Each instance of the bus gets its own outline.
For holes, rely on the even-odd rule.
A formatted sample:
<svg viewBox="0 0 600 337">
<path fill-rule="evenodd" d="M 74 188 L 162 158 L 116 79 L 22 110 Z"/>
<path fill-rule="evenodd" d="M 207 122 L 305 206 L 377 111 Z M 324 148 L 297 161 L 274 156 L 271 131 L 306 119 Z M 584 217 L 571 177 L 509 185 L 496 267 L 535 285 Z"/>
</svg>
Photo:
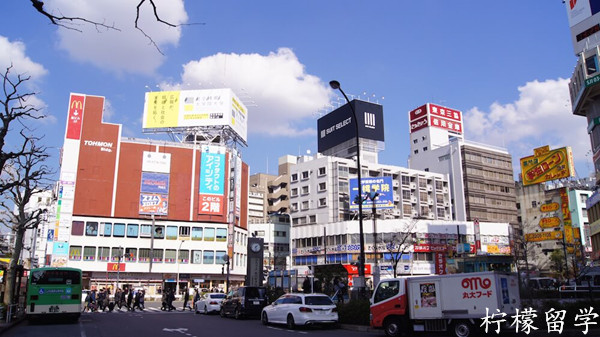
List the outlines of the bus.
<svg viewBox="0 0 600 337">
<path fill-rule="evenodd" d="M 65 317 L 77 322 L 82 310 L 82 273 L 81 269 L 61 267 L 44 267 L 40 268 L 31 269 L 27 285 L 26 317 L 30 319 L 49 317 Z"/>
</svg>

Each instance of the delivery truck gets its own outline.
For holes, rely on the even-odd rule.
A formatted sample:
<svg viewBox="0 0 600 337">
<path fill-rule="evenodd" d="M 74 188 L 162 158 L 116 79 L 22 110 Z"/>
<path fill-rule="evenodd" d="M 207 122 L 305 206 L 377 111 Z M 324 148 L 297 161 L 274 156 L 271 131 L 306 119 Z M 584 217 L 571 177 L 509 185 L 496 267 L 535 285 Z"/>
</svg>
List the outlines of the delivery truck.
<svg viewBox="0 0 600 337">
<path fill-rule="evenodd" d="M 411 276 L 381 280 L 376 287 L 371 298 L 370 316 L 371 326 L 375 328 L 383 328 L 386 334 L 391 337 L 400 336 L 402 332 L 421 331 L 446 331 L 457 337 L 467 337 L 472 336 L 483 329 L 481 325 L 484 317 L 494 314 L 505 313 L 508 318 L 521 306 L 517 274 L 501 272 L 476 272 L 469 273 L 422 276 Z M 493 324 L 489 329 L 496 329 L 498 324 Z M 510 318 L 505 321 L 510 324 Z"/>
</svg>

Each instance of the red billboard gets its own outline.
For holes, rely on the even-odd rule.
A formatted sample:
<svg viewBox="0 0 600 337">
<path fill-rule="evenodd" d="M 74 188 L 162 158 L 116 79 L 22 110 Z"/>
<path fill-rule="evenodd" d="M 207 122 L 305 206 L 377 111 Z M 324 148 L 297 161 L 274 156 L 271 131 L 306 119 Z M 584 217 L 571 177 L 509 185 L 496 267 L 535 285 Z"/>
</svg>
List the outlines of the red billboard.
<svg viewBox="0 0 600 337">
<path fill-rule="evenodd" d="M 409 121 L 411 121 L 411 122 L 416 119 L 423 117 L 426 115 L 427 115 L 427 105 L 423 105 L 409 112 Z"/>
<path fill-rule="evenodd" d="M 460 122 L 462 120 L 461 116 L 461 112 L 457 110 L 429 103 L 429 110 L 430 114 L 454 121 L 456 121 Z"/>
<path fill-rule="evenodd" d="M 126 269 L 126 264 L 124 263 L 107 263 L 107 271 L 111 271 L 115 272 L 117 271 L 124 272 Z"/>
<path fill-rule="evenodd" d="M 85 96 L 81 95 L 74 95 L 72 94 L 70 98 L 67 125 L 66 138 L 69 139 L 79 140 L 81 135 L 82 124 L 83 116 L 83 108 Z"/>
<path fill-rule="evenodd" d="M 429 120 L 428 116 L 425 115 L 425 116 L 419 119 L 410 121 L 410 133 L 417 131 L 424 128 L 428 126 L 428 120 Z"/>
</svg>

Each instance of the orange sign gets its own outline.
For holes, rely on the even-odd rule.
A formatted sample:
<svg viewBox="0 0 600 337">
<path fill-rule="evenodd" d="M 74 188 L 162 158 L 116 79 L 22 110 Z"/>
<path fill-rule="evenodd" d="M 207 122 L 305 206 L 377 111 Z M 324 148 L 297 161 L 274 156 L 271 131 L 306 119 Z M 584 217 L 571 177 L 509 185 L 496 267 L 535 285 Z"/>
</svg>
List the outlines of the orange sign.
<svg viewBox="0 0 600 337">
<path fill-rule="evenodd" d="M 547 151 L 538 149 L 534 151 L 537 155 L 525 157 L 520 159 L 522 174 L 523 186 L 538 184 L 553 180 L 571 177 L 574 175 L 574 168 L 572 152 L 570 147 L 565 147 Z"/>
<path fill-rule="evenodd" d="M 540 208 L 541 212 L 551 212 L 556 211 L 558 210 L 560 206 L 558 203 L 555 202 L 553 203 L 542 204 Z"/>
<path fill-rule="evenodd" d="M 112 271 L 116 272 L 117 271 L 124 272 L 126 264 L 124 263 L 107 263 L 107 271 Z"/>
<path fill-rule="evenodd" d="M 525 240 L 528 242 L 546 241 L 549 240 L 559 240 L 563 238 L 563 232 L 561 231 L 546 231 L 548 232 L 543 232 L 529 233 L 525 234 Z"/>
<path fill-rule="evenodd" d="M 557 217 L 550 217 L 546 218 L 541 218 L 539 224 L 541 228 L 550 228 L 559 227 L 560 225 L 560 219 Z"/>
</svg>

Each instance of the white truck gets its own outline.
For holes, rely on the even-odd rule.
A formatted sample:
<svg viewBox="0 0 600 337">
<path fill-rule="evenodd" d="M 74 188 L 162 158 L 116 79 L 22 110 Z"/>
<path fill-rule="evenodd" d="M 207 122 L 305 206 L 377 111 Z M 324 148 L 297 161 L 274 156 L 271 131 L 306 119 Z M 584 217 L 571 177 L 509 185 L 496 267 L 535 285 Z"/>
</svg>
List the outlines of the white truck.
<svg viewBox="0 0 600 337">
<path fill-rule="evenodd" d="M 469 273 L 423 276 L 410 276 L 398 278 L 381 280 L 377 286 L 371 299 L 370 318 L 372 327 L 383 328 L 387 336 L 393 337 L 398 336 L 403 332 L 416 331 L 447 331 L 458 337 L 467 337 L 475 335 L 481 328 L 482 319 L 493 314 L 505 313 L 507 318 L 515 314 L 521 304 L 520 299 L 517 274 L 498 272 L 476 272 Z M 496 330 L 497 324 L 493 324 L 488 328 Z M 511 320 L 506 318 L 507 324 Z"/>
</svg>

